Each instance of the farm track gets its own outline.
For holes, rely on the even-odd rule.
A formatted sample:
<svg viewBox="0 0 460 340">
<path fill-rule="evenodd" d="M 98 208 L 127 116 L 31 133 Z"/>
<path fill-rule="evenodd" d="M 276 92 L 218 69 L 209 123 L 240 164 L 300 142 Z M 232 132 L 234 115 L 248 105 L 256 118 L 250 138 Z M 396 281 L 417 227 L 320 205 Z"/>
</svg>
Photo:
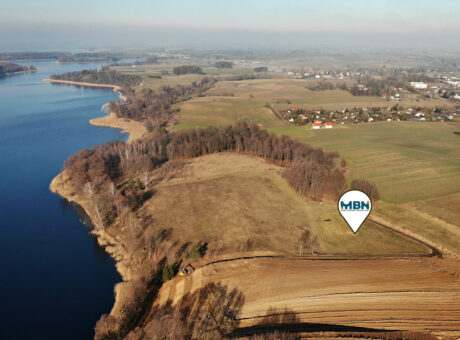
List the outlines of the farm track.
<svg viewBox="0 0 460 340">
<path fill-rule="evenodd" d="M 456 157 L 446 157 L 436 158 L 430 157 L 432 158 L 426 158 L 408 159 L 404 159 L 396 161 L 386 162 L 382 164 L 375 164 L 370 166 L 358 167 L 357 167 L 352 170 L 360 170 L 367 169 L 378 168 L 382 167 L 382 165 L 388 166 L 389 165 L 393 165 L 404 164 L 421 162 L 426 161 L 453 161 L 460 160 L 460 158 Z"/>
</svg>

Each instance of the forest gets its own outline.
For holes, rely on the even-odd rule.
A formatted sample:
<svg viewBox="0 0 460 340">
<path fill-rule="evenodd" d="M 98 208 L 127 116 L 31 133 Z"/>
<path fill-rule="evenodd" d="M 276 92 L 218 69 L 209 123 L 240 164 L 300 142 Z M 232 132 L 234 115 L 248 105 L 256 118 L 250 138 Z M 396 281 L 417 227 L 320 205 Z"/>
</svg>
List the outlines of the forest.
<svg viewBox="0 0 460 340">
<path fill-rule="evenodd" d="M 89 69 L 74 72 L 70 72 L 63 74 L 52 74 L 51 79 L 59 80 L 63 80 L 94 83 L 101 84 L 109 84 L 118 85 L 124 87 L 134 86 L 140 83 L 142 79 L 140 76 L 134 75 L 127 75 L 111 70 L 107 67 L 101 67 L 99 70 Z"/>
</svg>

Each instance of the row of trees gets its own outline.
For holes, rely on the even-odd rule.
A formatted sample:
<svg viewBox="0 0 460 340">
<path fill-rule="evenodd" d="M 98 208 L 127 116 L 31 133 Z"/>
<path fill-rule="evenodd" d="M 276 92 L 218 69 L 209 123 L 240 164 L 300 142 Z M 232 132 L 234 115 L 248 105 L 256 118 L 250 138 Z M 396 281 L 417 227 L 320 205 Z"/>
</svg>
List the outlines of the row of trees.
<svg viewBox="0 0 460 340">
<path fill-rule="evenodd" d="M 202 71 L 201 67 L 193 65 L 184 65 L 182 66 L 174 67 L 173 72 L 175 75 L 192 74 L 204 74 L 203 69 Z"/>
<path fill-rule="evenodd" d="M 233 62 L 225 61 L 219 61 L 215 63 L 214 66 L 219 69 L 229 68 L 233 68 Z"/>
<path fill-rule="evenodd" d="M 268 71 L 268 67 L 262 66 L 260 67 L 258 67 L 254 68 L 254 72 L 266 72 Z"/>
</svg>

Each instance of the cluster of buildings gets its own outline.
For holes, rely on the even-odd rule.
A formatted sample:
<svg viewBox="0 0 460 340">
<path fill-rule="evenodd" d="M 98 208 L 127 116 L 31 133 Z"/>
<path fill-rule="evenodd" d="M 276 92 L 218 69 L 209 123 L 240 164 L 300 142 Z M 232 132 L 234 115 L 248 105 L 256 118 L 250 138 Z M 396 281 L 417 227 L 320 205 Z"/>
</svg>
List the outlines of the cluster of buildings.
<svg viewBox="0 0 460 340">
<path fill-rule="evenodd" d="M 460 78 L 453 76 L 442 76 L 441 79 L 441 81 L 449 86 L 453 87 L 454 88 L 460 88 Z"/>
<path fill-rule="evenodd" d="M 419 90 L 424 93 L 426 98 L 440 98 L 456 100 L 460 100 L 460 78 L 453 76 L 440 76 L 439 79 L 428 84 L 424 82 L 411 82 L 410 84 L 411 88 L 415 90 Z"/>
<path fill-rule="evenodd" d="M 454 112 L 446 112 L 441 109 L 427 110 L 416 109 L 396 110 L 393 108 L 384 108 L 377 107 L 373 108 L 355 108 L 350 111 L 348 109 L 328 112 L 324 110 L 308 110 L 292 108 L 281 112 L 281 116 L 292 124 L 299 125 L 306 125 L 311 124 L 313 129 L 332 128 L 337 124 L 344 124 L 383 121 L 404 121 L 425 122 L 448 121 L 452 121 L 460 118 L 460 111 Z"/>
<path fill-rule="evenodd" d="M 336 79 L 357 78 L 365 74 L 358 72 L 353 71 L 343 72 L 324 71 L 314 72 L 297 72 L 289 71 L 285 73 L 291 78 L 294 79 Z"/>
</svg>

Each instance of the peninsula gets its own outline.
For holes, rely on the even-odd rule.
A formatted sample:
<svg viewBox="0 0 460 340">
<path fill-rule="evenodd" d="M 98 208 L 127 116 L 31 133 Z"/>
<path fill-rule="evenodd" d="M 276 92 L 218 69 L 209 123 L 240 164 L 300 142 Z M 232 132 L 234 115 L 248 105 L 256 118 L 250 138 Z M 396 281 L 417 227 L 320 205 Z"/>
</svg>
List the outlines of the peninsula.
<svg viewBox="0 0 460 340">
<path fill-rule="evenodd" d="M 460 334 L 460 330 L 449 321 L 460 317 L 458 307 L 445 302 L 455 300 L 459 280 L 455 273 L 457 261 L 455 238 L 435 239 L 404 221 L 393 224 L 385 213 L 388 203 L 379 201 L 380 193 L 374 182 L 360 179 L 347 180 L 347 162 L 336 152 L 328 152 L 295 139 L 270 133 L 258 125 L 236 120 L 232 125 L 203 128 L 180 127 L 184 111 L 206 102 L 207 95 L 217 104 L 215 91 L 249 82 L 238 80 L 232 81 L 201 75 L 190 84 L 181 84 L 174 87 L 146 88 L 149 77 L 123 79 L 125 75 L 106 68 L 99 71 L 86 71 L 52 78 L 70 84 L 83 85 L 76 80 L 110 78 L 119 80 L 116 85 L 100 84 L 122 91 L 125 97 L 122 103 L 108 103 L 109 116 L 96 119 L 93 123 L 123 128 L 133 134 L 128 143 L 114 142 L 84 150 L 70 157 L 65 163 L 64 170 L 51 183 L 50 190 L 82 206 L 93 221 L 93 233 L 116 261 L 123 281 L 115 287 L 116 301 L 111 313 L 102 316 L 96 326 L 96 339 L 118 338 L 143 339 L 148 335 L 178 339 L 195 335 L 217 339 L 244 335 L 255 336 L 273 324 L 272 316 L 280 313 L 295 316 L 276 321 L 275 331 L 280 332 L 291 324 L 297 333 L 308 331 L 319 336 L 328 329 L 330 337 L 353 336 L 373 337 L 379 334 L 387 338 L 450 335 Z M 369 193 L 375 203 L 375 218 L 368 220 L 357 235 L 353 235 L 337 213 L 335 203 L 338 196 L 350 187 Z M 257 87 L 260 79 L 251 82 L 253 95 L 230 100 L 231 105 L 238 100 L 257 101 Z M 316 333 L 310 331 L 311 315 L 321 315 L 321 326 Z M 263 121 L 283 123 L 262 106 Z M 375 302 L 381 307 L 363 318 L 359 311 L 363 307 L 370 309 Z M 336 274 L 324 275 L 328 269 L 348 279 L 334 285 Z M 201 115 L 220 121 L 221 110 L 213 116 L 204 110 Z M 349 298 L 330 300 L 339 291 Z M 408 310 L 402 314 L 396 305 L 406 305 Z M 382 326 L 381 322 L 390 316 L 394 321 Z M 369 275 L 375 267 L 382 269 L 374 275 Z M 249 276 L 253 285 L 242 284 Z M 374 301 L 366 306 L 366 298 Z M 418 318 L 417 324 L 407 321 Z M 308 301 L 300 298 L 307 293 Z"/>
</svg>

